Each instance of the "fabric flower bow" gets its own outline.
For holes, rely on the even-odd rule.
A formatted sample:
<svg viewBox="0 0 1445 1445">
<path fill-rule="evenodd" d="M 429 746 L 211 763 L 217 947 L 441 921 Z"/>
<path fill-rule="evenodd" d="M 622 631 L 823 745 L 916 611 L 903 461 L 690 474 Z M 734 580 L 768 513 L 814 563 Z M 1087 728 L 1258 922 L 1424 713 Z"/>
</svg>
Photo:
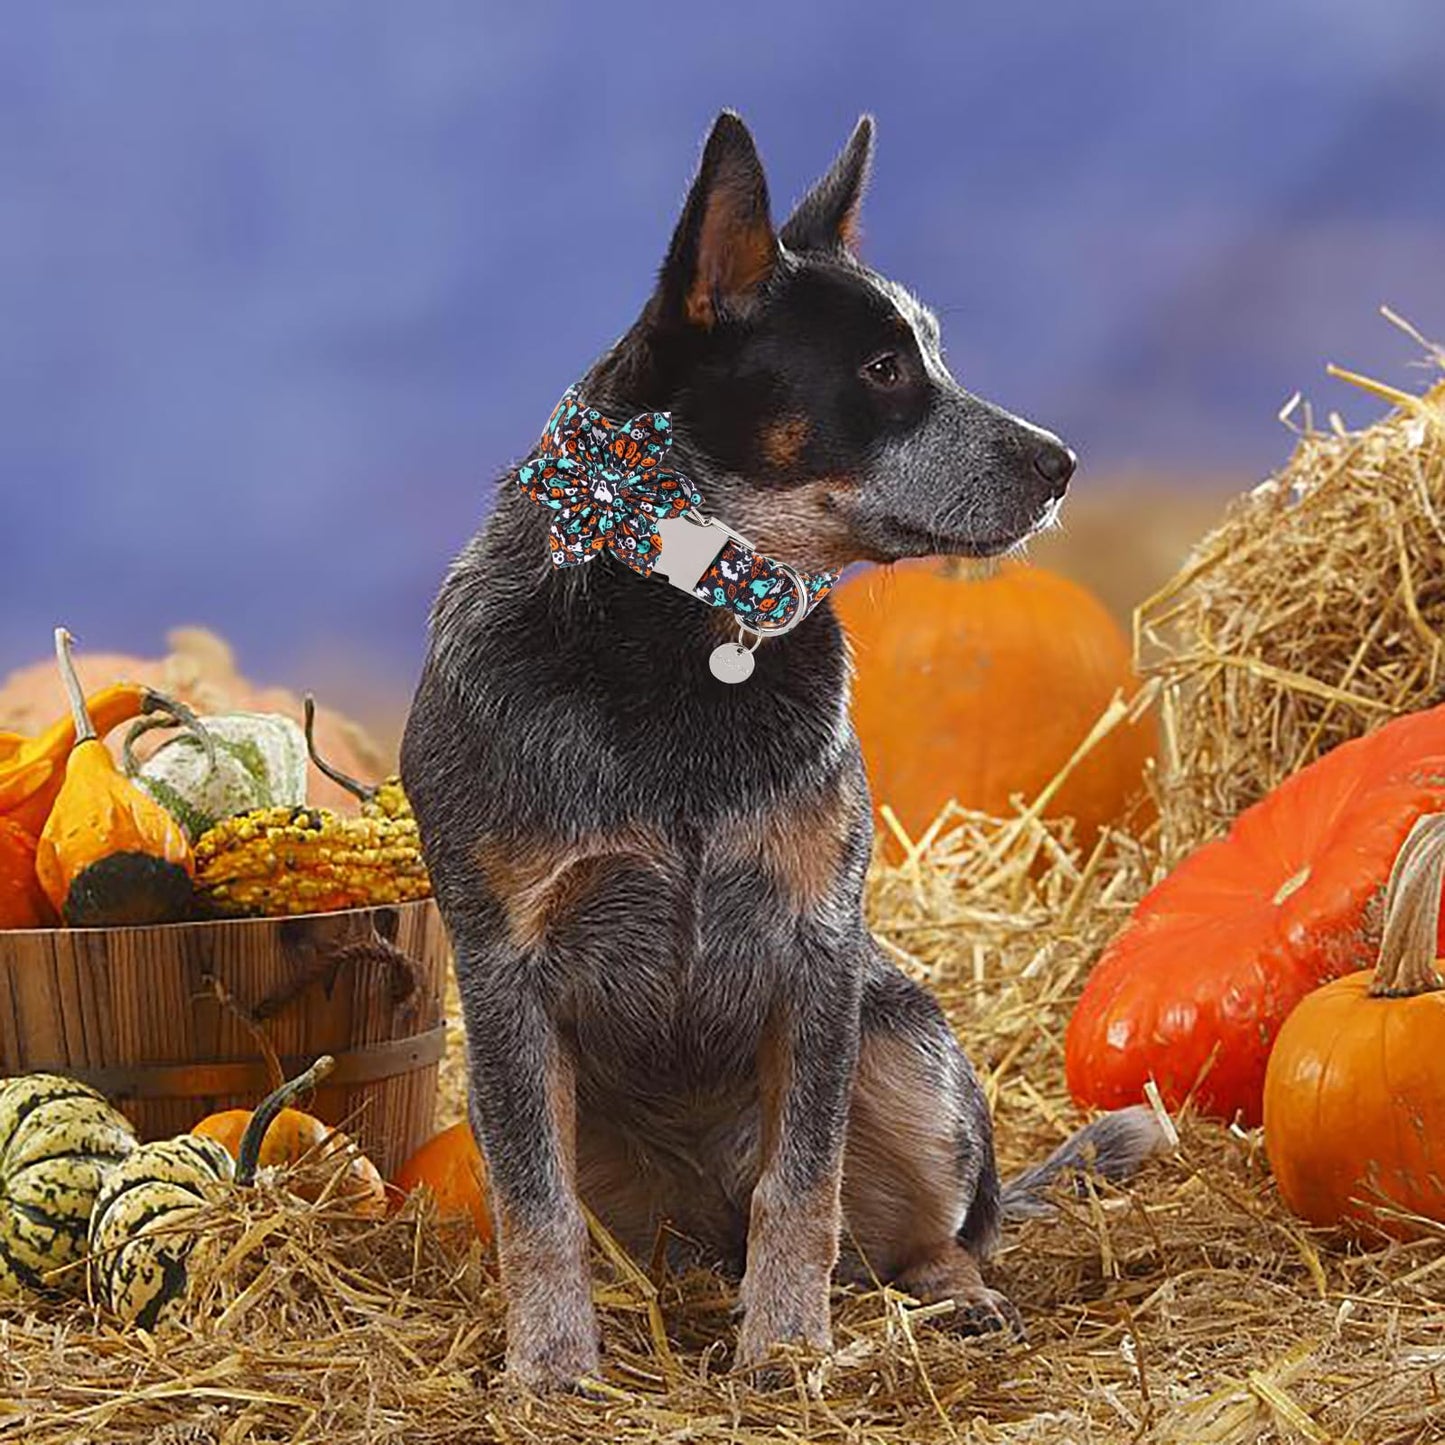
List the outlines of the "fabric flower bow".
<svg viewBox="0 0 1445 1445">
<path fill-rule="evenodd" d="M 582 404 L 575 386 L 567 391 L 549 419 L 537 454 L 519 468 L 518 486 L 525 495 L 553 512 L 548 532 L 552 563 L 566 567 L 589 561 L 605 548 L 640 575 L 649 576 L 662 548 L 655 524 L 700 505 L 701 497 L 686 477 L 664 470 L 661 464 L 673 442 L 670 416 L 664 412 L 643 413 L 621 424 Z"/>
</svg>

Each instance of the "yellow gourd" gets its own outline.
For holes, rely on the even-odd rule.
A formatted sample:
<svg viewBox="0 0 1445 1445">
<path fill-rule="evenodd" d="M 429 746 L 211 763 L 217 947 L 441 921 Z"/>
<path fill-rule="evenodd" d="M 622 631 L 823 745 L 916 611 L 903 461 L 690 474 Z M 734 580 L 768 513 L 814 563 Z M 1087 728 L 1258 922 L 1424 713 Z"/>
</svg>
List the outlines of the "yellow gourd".
<svg viewBox="0 0 1445 1445">
<path fill-rule="evenodd" d="M 65 765 L 76 739 L 73 714 L 65 716 L 34 737 L 10 732 L 0 732 L 0 815 L 34 836 L 43 828 L 64 779 Z M 99 690 L 86 699 L 86 709 L 100 737 L 120 724 L 161 707 L 169 709 L 171 704 L 153 691 L 137 684 L 118 683 Z"/>
<path fill-rule="evenodd" d="M 37 844 L 36 871 L 42 889 L 65 923 L 77 927 L 140 925 L 172 921 L 186 916 L 191 904 L 193 864 L 189 846 L 177 821 L 160 805 L 123 776 L 96 733 L 70 657 L 71 634 L 62 628 L 56 630 L 56 657 L 71 703 L 75 740 L 65 763 L 64 777 Z"/>
</svg>

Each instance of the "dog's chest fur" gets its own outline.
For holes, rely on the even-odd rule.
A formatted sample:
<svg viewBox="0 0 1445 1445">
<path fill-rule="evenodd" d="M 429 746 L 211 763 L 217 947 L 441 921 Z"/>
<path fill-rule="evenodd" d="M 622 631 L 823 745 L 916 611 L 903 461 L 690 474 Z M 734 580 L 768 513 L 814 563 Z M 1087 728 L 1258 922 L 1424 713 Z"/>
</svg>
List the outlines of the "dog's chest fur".
<svg viewBox="0 0 1445 1445">
<path fill-rule="evenodd" d="M 600 1098 L 679 1088 L 695 1095 L 749 1079 L 771 1008 L 818 954 L 846 955 L 862 933 L 861 890 L 870 837 L 867 792 L 847 712 L 846 655 L 836 619 L 823 608 L 792 635 L 762 645 L 752 680 L 732 688 L 710 677 L 706 657 L 727 636 L 715 612 L 658 581 L 642 581 L 606 559 L 565 571 L 550 568 L 538 520 L 520 499 L 505 498 L 486 529 L 459 559 L 437 605 L 432 649 L 406 742 L 405 770 L 434 872 L 455 895 L 466 877 L 475 896 L 443 898 L 449 917 L 468 919 L 499 968 L 540 972 L 549 1010 L 576 1043 L 580 1092 Z"/>
</svg>

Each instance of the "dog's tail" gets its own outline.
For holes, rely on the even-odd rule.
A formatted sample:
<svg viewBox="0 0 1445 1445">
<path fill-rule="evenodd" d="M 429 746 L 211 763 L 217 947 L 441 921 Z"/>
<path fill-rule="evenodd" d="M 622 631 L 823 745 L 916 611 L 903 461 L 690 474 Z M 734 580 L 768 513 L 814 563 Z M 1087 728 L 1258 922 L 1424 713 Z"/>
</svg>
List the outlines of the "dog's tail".
<svg viewBox="0 0 1445 1445">
<path fill-rule="evenodd" d="M 1049 1187 L 1060 1179 L 1071 1176 L 1082 1193 L 1084 1175 L 1093 1174 L 1114 1182 L 1130 1177 L 1147 1158 L 1163 1151 L 1174 1143 L 1152 1109 L 1141 1104 L 1106 1114 L 1076 1132 L 1046 1159 L 1004 1184 L 1001 1196 L 1001 1220 L 1005 1223 L 1046 1216 L 1054 1211 L 1046 1196 Z"/>
</svg>

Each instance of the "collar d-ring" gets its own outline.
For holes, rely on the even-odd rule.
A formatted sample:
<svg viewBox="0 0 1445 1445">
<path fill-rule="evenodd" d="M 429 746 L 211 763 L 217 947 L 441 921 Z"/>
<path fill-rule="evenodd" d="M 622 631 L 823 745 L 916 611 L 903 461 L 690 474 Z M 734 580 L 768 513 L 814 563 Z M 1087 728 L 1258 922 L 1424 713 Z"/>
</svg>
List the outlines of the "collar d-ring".
<svg viewBox="0 0 1445 1445">
<path fill-rule="evenodd" d="M 751 633 L 760 639 L 784 635 L 798 626 L 807 616 L 811 607 L 811 594 L 799 571 L 786 564 L 775 561 L 775 566 L 786 576 L 797 595 L 797 604 L 788 620 L 776 627 L 755 628 L 738 619 L 740 632 Z"/>
</svg>

